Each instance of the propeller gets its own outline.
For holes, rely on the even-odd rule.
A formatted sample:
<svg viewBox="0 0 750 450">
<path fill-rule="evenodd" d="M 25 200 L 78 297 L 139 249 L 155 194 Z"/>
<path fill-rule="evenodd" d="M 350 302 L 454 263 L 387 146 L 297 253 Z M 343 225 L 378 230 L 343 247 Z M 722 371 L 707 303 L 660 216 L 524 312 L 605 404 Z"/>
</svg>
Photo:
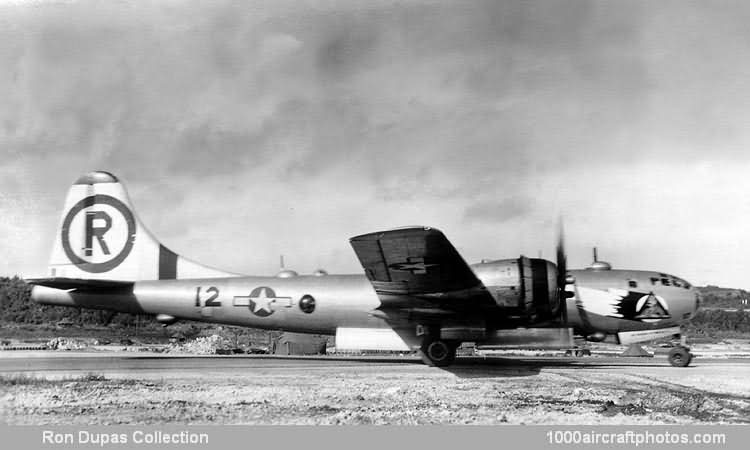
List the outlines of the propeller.
<svg viewBox="0 0 750 450">
<path fill-rule="evenodd" d="M 558 235 L 556 251 L 557 278 L 558 296 L 558 306 L 561 310 L 561 319 L 563 326 L 568 327 L 567 296 L 566 286 L 567 284 L 567 259 L 564 247 L 564 235 L 562 218 L 559 219 L 558 226 Z"/>
</svg>

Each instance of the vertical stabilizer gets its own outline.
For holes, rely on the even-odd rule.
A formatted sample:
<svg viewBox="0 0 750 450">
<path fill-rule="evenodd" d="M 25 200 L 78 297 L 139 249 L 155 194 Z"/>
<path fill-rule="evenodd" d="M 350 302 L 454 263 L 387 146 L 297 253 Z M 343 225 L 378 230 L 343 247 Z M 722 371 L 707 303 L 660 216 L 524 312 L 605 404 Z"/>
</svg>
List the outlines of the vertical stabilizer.
<svg viewBox="0 0 750 450">
<path fill-rule="evenodd" d="M 52 277 L 118 280 L 126 281 L 195 278 L 225 277 L 233 274 L 210 268 L 181 257 L 159 243 L 142 224 L 135 214 L 123 184 L 113 175 L 107 172 L 97 171 L 83 175 L 71 186 L 66 198 L 60 225 L 57 232 L 47 275 Z"/>
</svg>

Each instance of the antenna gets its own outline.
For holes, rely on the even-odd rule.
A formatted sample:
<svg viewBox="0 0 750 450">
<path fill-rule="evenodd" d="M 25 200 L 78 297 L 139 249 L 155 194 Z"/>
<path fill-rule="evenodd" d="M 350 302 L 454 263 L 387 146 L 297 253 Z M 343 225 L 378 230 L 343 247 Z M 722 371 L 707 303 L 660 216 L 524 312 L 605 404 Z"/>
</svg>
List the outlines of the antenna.
<svg viewBox="0 0 750 450">
<path fill-rule="evenodd" d="M 280 255 L 280 268 L 283 269 L 285 268 L 284 261 L 284 257 L 283 255 L 284 254 Z"/>
<path fill-rule="evenodd" d="M 589 267 L 587 267 L 587 270 L 603 271 L 604 270 L 611 270 L 611 265 L 606 262 L 598 260 L 598 256 L 597 247 L 593 247 L 593 261 Z"/>
</svg>

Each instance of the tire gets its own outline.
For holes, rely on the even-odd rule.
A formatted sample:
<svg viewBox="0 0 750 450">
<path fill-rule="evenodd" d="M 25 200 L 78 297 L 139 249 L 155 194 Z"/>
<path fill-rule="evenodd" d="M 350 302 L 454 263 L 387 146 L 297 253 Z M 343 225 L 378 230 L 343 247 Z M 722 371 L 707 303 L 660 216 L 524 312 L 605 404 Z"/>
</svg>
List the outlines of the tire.
<svg viewBox="0 0 750 450">
<path fill-rule="evenodd" d="M 675 367 L 685 367 L 689 365 L 692 359 L 692 355 L 687 348 L 680 346 L 675 347 L 669 351 L 668 358 L 670 364 Z"/>
<path fill-rule="evenodd" d="M 420 350 L 420 355 L 424 363 L 430 366 L 437 367 L 444 367 L 454 363 L 457 346 L 442 340 L 432 340 L 423 344 Z"/>
</svg>

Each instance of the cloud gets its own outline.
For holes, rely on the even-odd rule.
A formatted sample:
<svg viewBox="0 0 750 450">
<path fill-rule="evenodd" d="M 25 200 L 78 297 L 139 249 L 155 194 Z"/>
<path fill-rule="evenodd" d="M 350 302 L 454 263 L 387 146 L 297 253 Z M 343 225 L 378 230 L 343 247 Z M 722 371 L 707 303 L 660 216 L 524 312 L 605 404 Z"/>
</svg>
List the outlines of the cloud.
<svg viewBox="0 0 750 450">
<path fill-rule="evenodd" d="M 358 270 L 345 237 L 374 229 L 413 223 L 437 226 L 447 232 L 468 259 L 532 253 L 554 241 L 554 220 L 560 210 L 576 211 L 568 227 L 574 238 L 619 242 L 648 254 L 677 255 L 669 246 L 706 231 L 681 229 L 679 223 L 698 223 L 729 242 L 742 237 L 732 226 L 724 232 L 715 224 L 746 220 L 723 210 L 710 209 L 718 222 L 704 222 L 692 204 L 711 208 L 717 195 L 730 205 L 745 202 L 743 193 L 726 184 L 706 184 L 749 164 L 746 154 L 750 61 L 747 48 L 749 6 L 658 2 L 605 3 L 593 1 L 551 2 L 314 2 L 82 2 L 56 3 L 0 5 L 0 128 L 0 150 L 6 161 L 0 187 L 6 198 L 27 198 L 34 207 L 4 206 L 0 229 L 13 256 L 4 263 L 7 271 L 42 264 L 48 255 L 35 242 L 56 228 L 63 191 L 81 172 L 106 168 L 126 180 L 143 219 L 175 250 L 189 248 L 195 258 L 242 272 L 264 269 L 261 259 L 296 250 L 301 265 Z M 667 234 L 652 250 L 637 243 Z M 623 226 L 622 214 L 640 218 L 630 228 Z M 22 257 L 19 242 L 33 242 L 35 247 Z M 651 267 L 648 260 L 631 259 L 636 266 Z M 688 262 L 673 271 L 691 273 Z M 629 262 L 625 248 L 614 255 Z M 640 216 L 640 204 L 647 205 L 649 214 Z M 725 277 L 740 283 L 740 272 Z M 728 265 L 715 255 L 712 265 Z"/>
<path fill-rule="evenodd" d="M 53 136 L 57 148 L 72 153 L 86 153 L 91 161 L 128 170 L 130 161 L 143 161 L 149 166 L 168 166 L 174 173 L 208 172 L 223 176 L 286 161 L 280 176 L 299 170 L 314 175 L 333 165 L 361 160 L 356 173 L 380 184 L 432 165 L 459 173 L 528 170 L 527 160 L 550 159 L 549 165 L 573 162 L 594 143 L 581 142 L 582 126 L 569 103 L 579 104 L 582 85 L 595 102 L 610 94 L 620 103 L 617 108 L 600 107 L 599 111 L 621 111 L 642 95 L 643 67 L 636 61 L 627 61 L 636 28 L 625 25 L 614 35 L 603 29 L 610 21 L 586 2 L 545 8 L 490 2 L 456 5 L 428 2 L 396 6 L 376 3 L 328 4 L 321 8 L 301 8 L 284 3 L 252 8 L 229 1 L 210 7 L 179 2 L 173 8 L 144 4 L 132 9 L 128 4 L 91 7 L 87 1 L 61 7 L 43 7 L 22 16 L 26 40 L 11 40 L 20 50 L 14 64 L 20 73 L 21 109 L 30 112 L 25 118 L 13 117 L 24 145 L 44 136 Z M 629 81 L 628 99 L 612 91 L 612 76 Z M 619 64 L 603 59 L 613 51 L 625 56 Z M 622 117 L 605 118 L 603 112 L 598 121 L 621 121 Z M 36 146 L 33 151 L 50 151 L 48 146 Z"/>
</svg>

